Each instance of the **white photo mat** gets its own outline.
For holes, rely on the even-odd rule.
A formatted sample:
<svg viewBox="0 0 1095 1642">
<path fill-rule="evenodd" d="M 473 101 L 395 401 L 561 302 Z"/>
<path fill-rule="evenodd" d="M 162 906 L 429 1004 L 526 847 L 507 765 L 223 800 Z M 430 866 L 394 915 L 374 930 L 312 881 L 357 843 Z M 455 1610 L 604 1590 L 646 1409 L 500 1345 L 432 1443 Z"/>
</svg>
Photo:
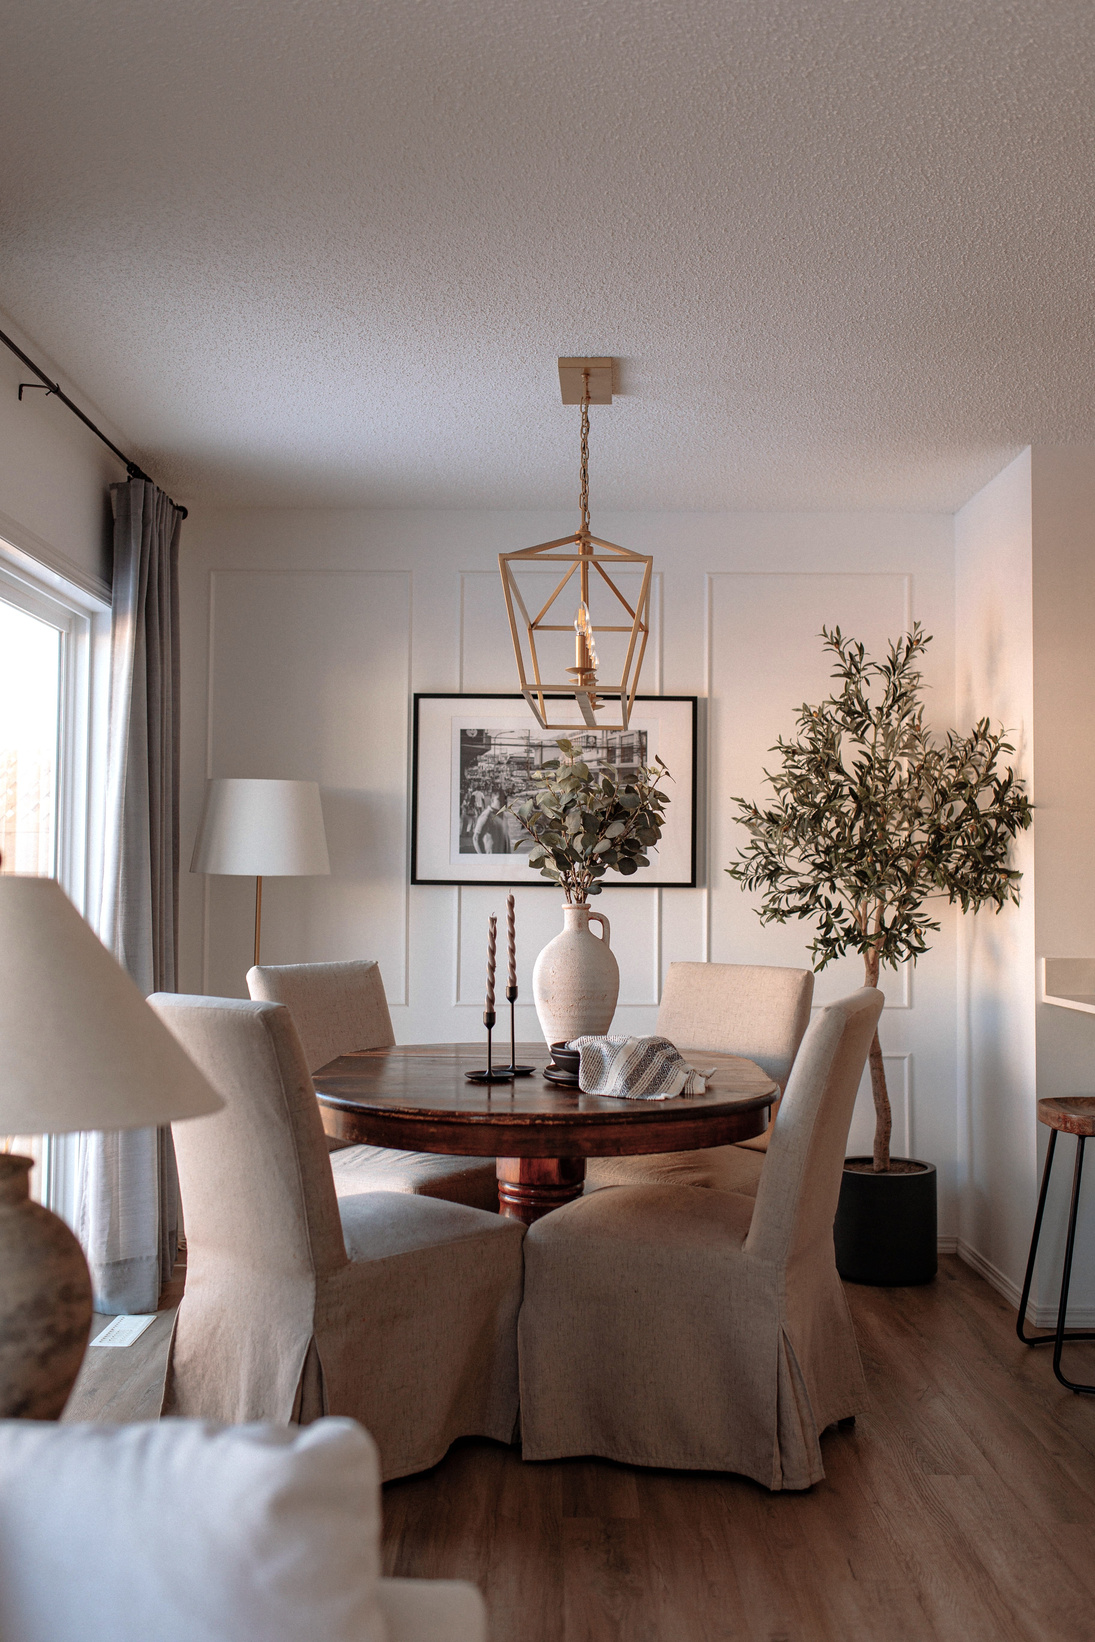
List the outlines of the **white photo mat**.
<svg viewBox="0 0 1095 1642">
<path fill-rule="evenodd" d="M 418 694 L 414 697 L 412 883 L 483 884 L 554 888 L 525 858 L 531 842 L 507 806 L 535 788 L 528 773 L 559 754 L 555 744 L 560 737 L 579 743 L 588 762 L 612 762 L 625 771 L 659 756 L 668 767 L 666 827 L 658 847 L 649 851 L 650 865 L 625 878 L 610 871 L 602 882 L 613 887 L 693 887 L 696 881 L 695 815 L 696 697 L 637 697 L 628 731 L 590 731 L 580 722 L 569 730 L 543 731 L 521 695 Z"/>
</svg>

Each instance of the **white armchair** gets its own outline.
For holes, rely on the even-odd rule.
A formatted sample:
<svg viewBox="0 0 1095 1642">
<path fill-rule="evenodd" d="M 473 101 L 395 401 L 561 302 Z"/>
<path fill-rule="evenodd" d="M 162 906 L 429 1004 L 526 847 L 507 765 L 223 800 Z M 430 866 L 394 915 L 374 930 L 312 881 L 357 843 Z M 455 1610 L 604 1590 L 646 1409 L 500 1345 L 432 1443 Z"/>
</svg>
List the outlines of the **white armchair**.
<svg viewBox="0 0 1095 1642">
<path fill-rule="evenodd" d="M 222 1427 L 183 1419 L 120 1427 L 25 1421 L 0 1421 L 0 1636 L 13 1642 L 160 1642 L 486 1642 L 485 1609 L 477 1589 L 461 1582 L 380 1579 L 380 1498 L 377 1450 L 367 1432 L 352 1420 L 326 1417 L 303 1429 L 259 1425 Z"/>
</svg>

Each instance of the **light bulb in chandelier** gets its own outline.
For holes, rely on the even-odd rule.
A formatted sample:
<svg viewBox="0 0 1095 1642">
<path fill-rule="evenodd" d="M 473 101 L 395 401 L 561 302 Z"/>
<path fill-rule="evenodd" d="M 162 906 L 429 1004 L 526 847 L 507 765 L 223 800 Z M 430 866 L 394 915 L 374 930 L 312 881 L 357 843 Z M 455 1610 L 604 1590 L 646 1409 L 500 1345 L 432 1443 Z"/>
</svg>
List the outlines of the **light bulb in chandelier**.
<svg viewBox="0 0 1095 1642">
<path fill-rule="evenodd" d="M 596 669 L 599 665 L 596 649 L 594 631 L 587 606 L 584 599 L 579 605 L 574 624 L 576 637 L 575 644 L 575 671 L 581 674 L 591 674 L 590 683 L 595 682 Z"/>
</svg>

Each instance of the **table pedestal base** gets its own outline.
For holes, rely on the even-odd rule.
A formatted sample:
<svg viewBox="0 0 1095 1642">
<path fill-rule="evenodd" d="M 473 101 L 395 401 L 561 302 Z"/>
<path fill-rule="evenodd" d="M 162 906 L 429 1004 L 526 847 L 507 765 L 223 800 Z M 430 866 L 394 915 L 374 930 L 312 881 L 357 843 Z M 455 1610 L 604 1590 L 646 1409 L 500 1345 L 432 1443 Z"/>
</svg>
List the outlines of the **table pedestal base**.
<svg viewBox="0 0 1095 1642">
<path fill-rule="evenodd" d="M 581 1157 L 546 1158 L 532 1157 L 507 1158 L 499 1157 L 496 1162 L 500 1214 L 530 1225 L 544 1215 L 581 1195 L 583 1190 L 586 1167 L 585 1159 Z"/>
</svg>

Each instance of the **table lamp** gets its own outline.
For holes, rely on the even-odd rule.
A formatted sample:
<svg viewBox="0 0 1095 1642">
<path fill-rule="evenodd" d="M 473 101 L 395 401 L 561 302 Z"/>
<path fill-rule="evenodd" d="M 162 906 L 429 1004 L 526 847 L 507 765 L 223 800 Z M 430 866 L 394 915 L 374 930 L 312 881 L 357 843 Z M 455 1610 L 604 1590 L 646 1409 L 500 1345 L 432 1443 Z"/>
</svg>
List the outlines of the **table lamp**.
<svg viewBox="0 0 1095 1642">
<path fill-rule="evenodd" d="M 213 1113 L 224 1104 L 146 1002 L 141 993 L 52 879 L 0 874 L 0 1133 L 11 1135 L 140 1128 Z M 63 1220 L 28 1197 L 31 1158 L 5 1153 L 0 1154 L 0 1417 L 56 1418 L 60 1415 L 79 1370 L 92 1320 L 92 1286 L 82 1248 Z"/>
<path fill-rule="evenodd" d="M 190 872 L 256 877 L 254 964 L 260 963 L 262 877 L 328 875 L 330 867 L 318 784 L 312 781 L 232 778 L 209 779 Z"/>
</svg>

